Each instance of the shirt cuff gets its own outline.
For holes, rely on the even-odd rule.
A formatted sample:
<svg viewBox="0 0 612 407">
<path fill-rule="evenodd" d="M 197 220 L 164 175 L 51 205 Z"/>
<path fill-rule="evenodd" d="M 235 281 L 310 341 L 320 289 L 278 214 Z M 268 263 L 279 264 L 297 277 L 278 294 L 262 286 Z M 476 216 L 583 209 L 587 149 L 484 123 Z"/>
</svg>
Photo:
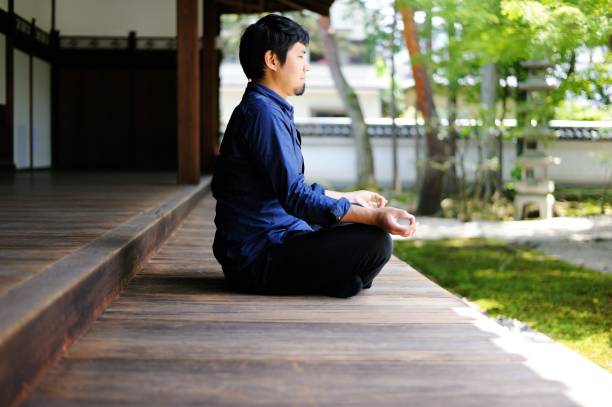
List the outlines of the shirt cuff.
<svg viewBox="0 0 612 407">
<path fill-rule="evenodd" d="M 346 214 L 350 210 L 351 204 L 349 200 L 343 197 L 337 200 L 336 204 L 330 209 L 334 217 L 334 221 L 332 224 L 332 226 L 339 224 L 341 220 Z"/>
</svg>

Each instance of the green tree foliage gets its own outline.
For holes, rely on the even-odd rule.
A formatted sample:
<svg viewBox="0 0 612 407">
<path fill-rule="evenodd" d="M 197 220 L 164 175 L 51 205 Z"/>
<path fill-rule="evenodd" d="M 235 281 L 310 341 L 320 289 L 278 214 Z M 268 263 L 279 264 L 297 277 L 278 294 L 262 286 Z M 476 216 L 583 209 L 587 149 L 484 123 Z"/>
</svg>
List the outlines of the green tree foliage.
<svg viewBox="0 0 612 407">
<path fill-rule="evenodd" d="M 603 108 L 609 106 L 612 90 L 610 52 L 604 48 L 612 41 L 612 1 L 606 0 L 580 1 L 576 0 L 399 0 L 404 6 L 428 14 L 420 28 L 421 41 L 434 40 L 428 54 L 420 56 L 420 61 L 425 62 L 434 76 L 446 82 L 445 90 L 448 96 L 448 118 L 453 119 L 453 104 L 459 99 L 474 105 L 481 105 L 481 68 L 494 64 L 502 85 L 497 93 L 502 105 L 490 111 L 472 112 L 472 117 L 480 117 L 484 123 L 490 123 L 491 115 L 500 119 L 514 115 L 519 121 L 519 127 L 528 124 L 530 119 L 544 121 L 553 118 L 554 108 L 566 99 L 568 94 L 588 99 Z M 537 108 L 527 101 L 525 92 L 516 87 L 516 82 L 527 80 L 527 73 L 520 63 L 529 60 L 547 60 L 555 67 L 548 70 L 547 77 L 555 79 L 557 89 L 544 97 L 546 102 Z M 582 55 L 596 48 L 605 59 L 586 66 L 577 64 L 577 55 Z M 451 161 L 456 162 L 452 124 L 446 133 L 451 153 Z M 432 88 L 432 92 L 441 92 L 438 86 Z M 488 157 L 481 165 L 487 165 Z M 427 25 L 431 19 L 435 23 Z"/>
</svg>

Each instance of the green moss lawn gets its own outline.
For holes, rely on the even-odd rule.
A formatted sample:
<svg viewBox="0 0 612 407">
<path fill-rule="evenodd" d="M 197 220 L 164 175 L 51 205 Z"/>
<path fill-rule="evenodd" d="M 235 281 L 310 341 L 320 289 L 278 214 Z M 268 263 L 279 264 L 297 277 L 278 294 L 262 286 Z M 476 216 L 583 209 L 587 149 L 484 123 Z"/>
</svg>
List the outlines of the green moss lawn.
<svg viewBox="0 0 612 407">
<path fill-rule="evenodd" d="M 551 258 L 531 249 L 496 241 L 469 239 L 464 240 L 412 241 L 396 241 L 394 251 L 397 256 L 445 288 L 475 303 L 490 316 L 503 316 L 517 319 L 574 350 L 612 372 L 612 275 L 594 271 Z"/>
</svg>

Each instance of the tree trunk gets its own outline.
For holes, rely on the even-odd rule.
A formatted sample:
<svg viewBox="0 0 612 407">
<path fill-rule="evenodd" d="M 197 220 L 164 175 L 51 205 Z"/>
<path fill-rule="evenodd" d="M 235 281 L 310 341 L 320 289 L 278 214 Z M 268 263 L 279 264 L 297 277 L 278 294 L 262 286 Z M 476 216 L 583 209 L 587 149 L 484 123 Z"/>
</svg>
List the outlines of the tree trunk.
<svg viewBox="0 0 612 407">
<path fill-rule="evenodd" d="M 454 195 L 458 192 L 457 163 L 457 137 L 458 133 L 456 128 L 457 110 L 457 90 L 451 85 L 449 85 L 448 106 L 448 137 L 447 141 L 449 154 L 450 165 L 445 175 L 444 192 L 445 195 Z"/>
<path fill-rule="evenodd" d="M 325 16 L 319 16 L 319 24 L 322 34 L 324 49 L 324 56 L 330 69 L 336 88 L 341 98 L 351 120 L 352 133 L 356 143 L 357 167 L 357 183 L 359 187 L 370 188 L 376 188 L 376 182 L 374 176 L 374 169 L 372 149 L 363 114 L 356 94 L 344 77 L 339 65 L 336 41 L 334 36 L 329 30 L 329 17 Z"/>
<path fill-rule="evenodd" d="M 417 105 L 425 121 L 426 148 L 427 158 L 424 179 L 420 192 L 417 213 L 425 215 L 432 215 L 439 211 L 442 191 L 444 171 L 443 169 L 448 160 L 448 154 L 445 144 L 438 138 L 439 128 L 439 121 L 435 107 L 431 83 L 428 76 L 426 66 L 417 61 L 421 54 L 417 27 L 414 21 L 414 10 L 400 4 L 399 8 L 404 24 L 404 37 L 410 56 L 417 97 Z"/>
<path fill-rule="evenodd" d="M 457 162 L 457 131 L 456 127 L 457 113 L 457 102 L 459 85 L 457 77 L 453 75 L 449 75 L 448 96 L 448 147 L 449 151 L 450 165 L 445 177 L 444 195 L 454 195 L 458 193 Z M 448 28 L 449 43 L 455 37 L 456 33 L 454 23 L 450 20 Z M 456 57 L 451 47 L 449 47 L 449 60 L 453 61 Z"/>
<path fill-rule="evenodd" d="M 489 63 L 481 67 L 480 71 L 481 79 L 481 91 L 480 91 L 482 118 L 481 138 L 482 142 L 483 152 L 482 173 L 483 177 L 483 196 L 485 203 L 490 200 L 496 188 L 496 184 L 498 168 L 495 165 L 497 145 L 495 126 L 497 91 L 497 75 L 495 63 Z"/>
<path fill-rule="evenodd" d="M 398 156 L 398 151 L 397 128 L 396 124 L 397 108 L 395 89 L 396 82 L 395 81 L 396 74 L 394 56 L 395 58 L 395 44 L 397 25 L 397 10 L 394 8 L 391 33 L 391 41 L 390 48 L 391 52 L 390 63 L 391 67 L 390 72 L 390 85 L 391 89 L 390 104 L 391 127 L 392 131 L 392 161 L 393 183 L 393 190 L 395 194 L 400 194 L 402 191 L 401 178 L 399 173 Z"/>
<path fill-rule="evenodd" d="M 415 102 L 415 112 L 414 116 L 415 128 L 415 142 L 414 140 L 415 148 L 415 163 L 416 181 L 415 186 L 416 190 L 420 190 L 422 186 L 423 177 L 422 152 L 422 133 L 419 126 L 418 122 L 418 107 Z"/>
<path fill-rule="evenodd" d="M 498 146 L 499 168 L 497 180 L 497 190 L 501 195 L 504 190 L 503 184 L 504 164 L 503 143 L 504 139 L 504 135 L 502 131 L 499 131 L 497 139 L 498 141 Z M 502 89 L 502 105 L 500 121 L 503 129 L 503 124 L 507 114 L 508 99 L 510 95 L 509 90 L 509 86 L 507 83 Z M 503 77 L 507 78 L 508 76 L 506 71 Z"/>
<path fill-rule="evenodd" d="M 516 87 L 514 90 L 514 95 L 516 114 L 515 112 L 516 120 L 516 128 L 519 129 L 525 128 L 528 124 L 528 116 L 525 107 L 527 100 L 527 92 L 523 89 Z M 519 83 L 527 80 L 527 72 L 525 68 L 521 67 L 519 63 L 514 64 L 514 75 Z M 516 157 L 522 155 L 524 147 L 524 138 L 520 136 L 517 138 L 516 149 Z"/>
</svg>

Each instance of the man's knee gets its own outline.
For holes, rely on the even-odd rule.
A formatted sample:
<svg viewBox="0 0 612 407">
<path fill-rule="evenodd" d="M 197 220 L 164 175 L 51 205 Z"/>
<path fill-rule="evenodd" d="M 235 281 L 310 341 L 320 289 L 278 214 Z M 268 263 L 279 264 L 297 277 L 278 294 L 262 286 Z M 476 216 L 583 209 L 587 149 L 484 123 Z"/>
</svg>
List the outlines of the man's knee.
<svg viewBox="0 0 612 407">
<path fill-rule="evenodd" d="M 367 226 L 368 234 L 368 248 L 370 256 L 375 257 L 382 264 L 388 262 L 392 255 L 393 249 L 393 241 L 390 234 L 375 226 Z"/>
<path fill-rule="evenodd" d="M 390 234 L 384 231 L 381 231 L 383 234 L 381 246 L 381 252 L 384 254 L 385 258 L 385 263 L 388 262 L 392 255 L 393 251 L 393 242 L 392 238 Z"/>
<path fill-rule="evenodd" d="M 389 260 L 392 255 L 393 243 L 390 234 L 376 227 L 373 227 L 368 230 L 368 251 L 367 255 L 369 267 L 360 272 L 360 276 L 362 280 L 364 289 L 367 289 L 371 287 L 373 281 L 380 272 L 384 266 Z"/>
<path fill-rule="evenodd" d="M 377 251 L 387 262 L 391 258 L 393 250 L 393 241 L 390 234 L 376 227 L 376 245 Z"/>
</svg>

